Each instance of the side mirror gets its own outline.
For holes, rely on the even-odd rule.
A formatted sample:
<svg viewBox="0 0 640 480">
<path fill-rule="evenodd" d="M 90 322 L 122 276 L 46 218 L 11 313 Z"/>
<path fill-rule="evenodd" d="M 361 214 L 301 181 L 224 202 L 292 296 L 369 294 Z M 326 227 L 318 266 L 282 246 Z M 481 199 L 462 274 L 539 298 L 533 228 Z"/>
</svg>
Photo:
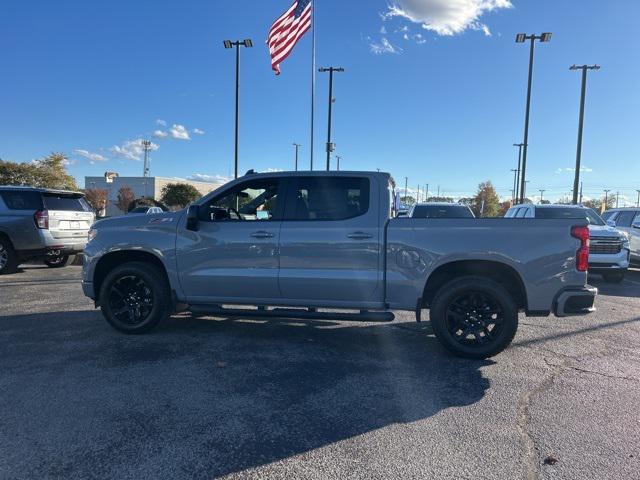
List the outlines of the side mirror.
<svg viewBox="0 0 640 480">
<path fill-rule="evenodd" d="M 187 213 L 186 230 L 197 231 L 199 222 L 199 205 L 191 205 L 188 208 Z"/>
<path fill-rule="evenodd" d="M 636 220 L 632 223 L 632 227 L 636 229 L 640 229 L 640 220 Z"/>
<path fill-rule="evenodd" d="M 616 227 L 616 222 L 614 220 L 610 219 L 606 221 L 606 224 L 611 227 Z"/>
</svg>

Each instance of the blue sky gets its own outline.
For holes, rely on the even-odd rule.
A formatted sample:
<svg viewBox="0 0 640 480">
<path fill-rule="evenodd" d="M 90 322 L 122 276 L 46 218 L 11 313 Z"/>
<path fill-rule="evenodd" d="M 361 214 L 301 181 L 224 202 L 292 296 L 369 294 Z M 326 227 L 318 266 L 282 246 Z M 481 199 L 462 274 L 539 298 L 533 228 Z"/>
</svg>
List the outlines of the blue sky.
<svg viewBox="0 0 640 480">
<path fill-rule="evenodd" d="M 419 183 L 455 196 L 471 194 L 481 180 L 492 180 L 502 196 L 509 197 L 517 155 L 512 144 L 522 140 L 528 47 L 513 42 L 516 32 L 554 32 L 550 44 L 537 44 L 529 150 L 529 192 L 546 189 L 545 197 L 555 198 L 570 191 L 573 179 L 581 75 L 568 69 L 571 64 L 598 63 L 603 68 L 589 76 L 583 156 L 585 197 L 599 196 L 604 188 L 616 189 L 635 202 L 635 190 L 640 188 L 640 145 L 635 141 L 638 135 L 640 49 L 636 32 L 640 3 L 635 0 L 510 0 L 362 0 L 356 1 L 318 0 L 316 14 L 318 66 L 343 66 L 347 72 L 336 75 L 333 136 L 343 169 L 390 171 L 401 184 L 407 175 L 413 188 Z M 159 147 L 152 154 L 152 174 L 179 177 L 230 175 L 233 171 L 234 55 L 222 47 L 222 39 L 253 38 L 255 48 L 242 51 L 242 82 L 240 170 L 293 169 L 293 141 L 303 144 L 300 162 L 308 166 L 309 128 L 310 33 L 283 64 L 279 78 L 271 72 L 265 40 L 271 22 L 290 5 L 289 0 L 230 2 L 206 0 L 177 2 L 112 0 L 108 2 L 26 0 L 2 3 L 0 14 L 0 159 L 26 162 L 55 150 L 65 152 L 71 159 L 70 171 L 82 185 L 84 176 L 114 170 L 123 175 L 137 175 L 143 171 L 135 141 L 150 137 Z M 323 166 L 326 131 L 327 75 L 318 74 L 315 166 Z M 152 137 L 156 129 L 168 134 L 165 139 Z"/>
</svg>

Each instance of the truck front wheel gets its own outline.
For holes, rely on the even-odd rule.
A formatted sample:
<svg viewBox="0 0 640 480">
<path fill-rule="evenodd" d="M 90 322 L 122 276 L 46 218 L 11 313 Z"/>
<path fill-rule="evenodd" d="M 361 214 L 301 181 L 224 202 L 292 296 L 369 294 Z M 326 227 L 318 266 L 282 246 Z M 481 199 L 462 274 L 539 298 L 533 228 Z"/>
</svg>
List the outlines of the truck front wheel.
<svg viewBox="0 0 640 480">
<path fill-rule="evenodd" d="M 457 356 L 476 359 L 488 358 L 501 352 L 510 344 L 514 337 L 518 326 L 518 309 L 510 293 L 501 285 L 487 278 L 472 276 L 465 276 L 453 280 L 440 287 L 431 305 L 430 314 L 431 323 L 435 334 L 444 347 Z"/>
<path fill-rule="evenodd" d="M 147 333 L 169 314 L 170 308 L 170 290 L 164 275 L 157 267 L 143 262 L 130 262 L 114 268 L 106 277 L 102 283 L 99 300 L 104 317 L 113 328 L 124 333 L 133 334 Z"/>
</svg>

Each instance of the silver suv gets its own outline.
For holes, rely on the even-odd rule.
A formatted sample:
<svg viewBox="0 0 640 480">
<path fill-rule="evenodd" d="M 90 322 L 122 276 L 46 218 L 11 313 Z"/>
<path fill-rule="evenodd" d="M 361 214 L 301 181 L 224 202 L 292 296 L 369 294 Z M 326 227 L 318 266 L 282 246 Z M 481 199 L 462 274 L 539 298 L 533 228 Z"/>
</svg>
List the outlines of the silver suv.
<svg viewBox="0 0 640 480">
<path fill-rule="evenodd" d="M 605 211 L 602 215 L 603 219 L 610 225 L 624 232 L 629 236 L 631 253 L 631 263 L 635 266 L 640 266 L 640 208 L 636 207 L 634 208 L 616 208 Z"/>
<path fill-rule="evenodd" d="M 75 192 L 26 187 L 16 187 L 0 186 L 0 274 L 14 272 L 21 262 L 33 259 L 42 259 L 46 265 L 53 268 L 65 266 L 69 260 L 69 256 L 83 251 L 87 241 L 88 232 L 95 219 L 95 215 L 81 193 Z"/>
</svg>

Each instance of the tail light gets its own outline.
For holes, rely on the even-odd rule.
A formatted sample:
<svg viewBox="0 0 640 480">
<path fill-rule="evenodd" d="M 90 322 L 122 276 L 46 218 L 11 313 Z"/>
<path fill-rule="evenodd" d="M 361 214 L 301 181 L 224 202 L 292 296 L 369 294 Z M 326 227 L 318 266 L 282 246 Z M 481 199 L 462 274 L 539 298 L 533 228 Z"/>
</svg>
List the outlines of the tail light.
<svg viewBox="0 0 640 480">
<path fill-rule="evenodd" d="M 37 211 L 34 215 L 35 225 L 36 223 L 37 228 L 42 229 L 49 229 L 49 217 L 48 210 L 40 210 L 42 211 Z"/>
<path fill-rule="evenodd" d="M 581 243 L 580 247 L 576 253 L 576 267 L 578 271 L 585 272 L 588 270 L 589 249 L 589 240 L 590 236 L 588 226 L 574 226 L 571 230 L 572 237 L 579 239 Z"/>
</svg>

